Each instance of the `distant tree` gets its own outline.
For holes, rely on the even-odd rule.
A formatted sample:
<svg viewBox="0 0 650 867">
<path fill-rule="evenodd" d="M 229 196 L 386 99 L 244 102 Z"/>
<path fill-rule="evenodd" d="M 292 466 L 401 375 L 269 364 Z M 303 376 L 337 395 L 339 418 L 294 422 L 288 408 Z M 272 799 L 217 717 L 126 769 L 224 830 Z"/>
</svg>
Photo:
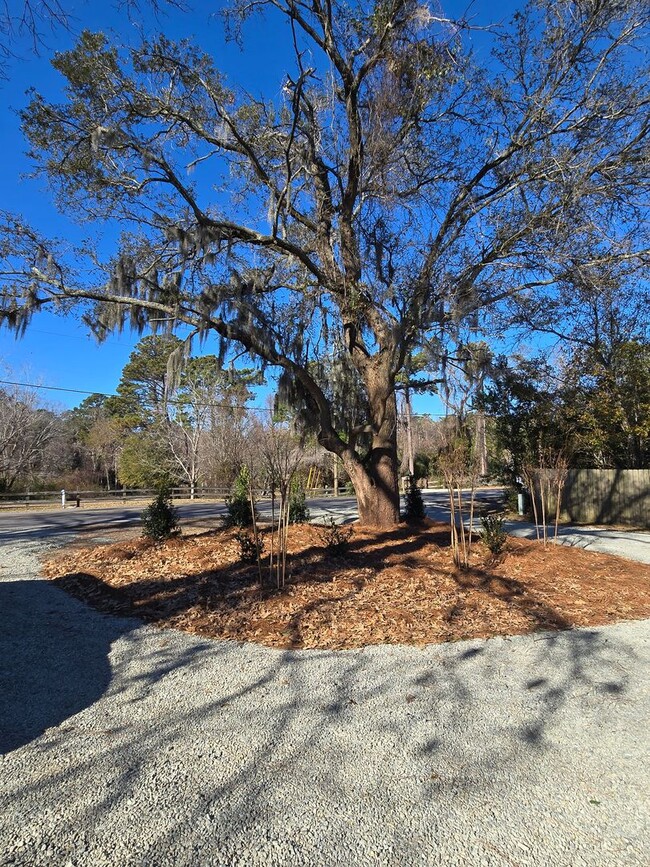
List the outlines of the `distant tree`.
<svg viewBox="0 0 650 867">
<path fill-rule="evenodd" d="M 203 458 L 211 452 L 210 442 L 219 429 L 226 426 L 236 438 L 239 419 L 245 414 L 245 402 L 251 398 L 249 384 L 259 382 L 259 376 L 255 371 L 230 368 L 224 370 L 217 356 L 210 355 L 189 359 L 183 368 L 176 387 L 170 395 L 167 411 L 168 415 L 167 435 L 171 451 L 183 479 L 193 489 L 199 482 L 202 472 Z M 232 453 L 232 445 L 221 454 L 222 460 Z"/>
<path fill-rule="evenodd" d="M 21 482 L 28 481 L 40 470 L 44 451 L 53 436 L 57 416 L 40 405 L 34 391 L 14 385 L 6 385 L 0 388 L 0 491 L 11 491 Z"/>
<path fill-rule="evenodd" d="M 431 473 L 431 456 L 424 452 L 416 452 L 414 456 L 414 478 L 417 480 L 428 479 Z"/>
<path fill-rule="evenodd" d="M 103 479 L 108 489 L 115 483 L 115 456 L 117 445 L 118 433 L 109 420 L 105 405 L 107 398 L 101 394 L 93 394 L 84 399 L 78 406 L 63 413 L 61 419 L 64 429 L 61 435 L 67 438 L 72 454 L 73 469 L 81 474 L 86 481 L 81 483 L 91 487 Z M 108 447 L 108 430 L 112 432 L 113 448 Z"/>
<path fill-rule="evenodd" d="M 113 430 L 118 438 L 117 465 L 120 483 L 129 487 L 142 488 L 159 488 L 163 485 L 178 482 L 178 471 L 169 440 L 168 390 L 170 357 L 182 347 L 182 341 L 174 336 L 153 334 L 143 338 L 138 342 L 122 372 L 115 396 L 108 397 L 104 405 Z M 98 434 L 109 432 L 105 430 L 94 432 Z"/>
<path fill-rule="evenodd" d="M 160 431 L 156 429 L 129 434 L 123 441 L 117 458 L 119 482 L 126 487 L 140 489 L 159 489 L 171 486 L 177 481 L 176 469 L 166 441 L 160 436 Z"/>
<path fill-rule="evenodd" d="M 591 348 L 575 350 L 571 355 L 561 357 L 552 365 L 540 358 L 507 362 L 502 359 L 488 388 L 486 407 L 492 418 L 508 477 L 521 476 L 524 465 L 539 465 L 544 454 L 563 454 L 572 466 L 610 468 L 641 468 L 650 466 L 650 344 L 632 340 L 618 343 L 604 354 Z"/>
<path fill-rule="evenodd" d="M 63 414 L 77 443 L 84 443 L 90 431 L 95 423 L 105 416 L 105 409 L 106 397 L 102 394 L 94 394 L 87 397 L 76 407 Z"/>
<path fill-rule="evenodd" d="M 106 489 L 109 490 L 115 486 L 117 479 L 117 464 L 122 434 L 122 428 L 115 420 L 106 415 L 101 415 L 94 423 L 88 432 L 85 442 L 86 447 L 92 457 L 96 470 L 102 474 Z"/>
<path fill-rule="evenodd" d="M 197 338 L 211 331 L 280 370 L 323 447 L 339 456 L 356 490 L 361 522 L 388 526 L 399 521 L 396 386 L 408 357 L 426 343 L 438 346 L 441 363 L 465 332 L 507 327 L 523 304 L 534 327 L 547 303 L 573 296 L 577 286 L 597 293 L 600 276 L 622 262 L 630 273 L 647 258 L 647 150 L 650 131 L 645 53 L 650 11 L 646 0 L 532 0 L 504 27 L 491 30 L 492 55 L 473 53 L 465 26 L 414 0 L 305 0 L 236 0 L 226 8 L 235 32 L 254 11 L 280 16 L 291 29 L 292 66 L 271 99 L 253 98 L 230 86 L 202 50 L 163 38 L 148 40 L 124 57 L 102 35 L 84 33 L 75 49 L 57 55 L 53 64 L 66 78 L 66 99 L 57 106 L 36 94 L 22 116 L 34 157 L 68 212 L 129 227 L 107 268 L 107 279 L 85 282 L 60 251 L 17 218 L 6 218 L 1 252 L 6 263 L 1 313 L 9 326 L 24 328 L 35 309 L 89 299 L 97 305 L 86 316 L 99 334 L 129 324 L 142 329 L 151 319 L 189 327 Z M 353 385 L 346 397 L 365 412 L 354 426 L 339 427 L 332 402 L 313 362 L 341 346 Z M 210 185 L 202 185 L 189 171 L 211 167 Z"/>
<path fill-rule="evenodd" d="M 137 344 L 122 372 L 116 395 L 106 399 L 104 406 L 110 423 L 110 429 L 104 425 L 94 430 L 94 442 L 101 436 L 109 451 L 114 442 L 110 434 L 122 440 L 118 459 L 120 482 L 138 487 L 158 487 L 161 479 L 176 483 L 184 483 L 195 489 L 201 478 L 207 478 L 207 468 L 218 462 L 222 468 L 228 467 L 226 484 L 230 483 L 242 463 L 237 445 L 246 402 L 251 396 L 249 385 L 260 382 L 259 373 L 251 369 L 223 368 L 220 360 L 214 355 L 184 358 L 188 346 L 175 336 L 162 334 L 144 337 Z"/>
<path fill-rule="evenodd" d="M 501 475 L 508 484 L 517 485 L 517 479 L 523 478 L 526 466 L 539 466 L 541 454 L 564 452 L 569 445 L 572 452 L 575 433 L 573 423 L 568 417 L 560 386 L 561 381 L 557 371 L 542 358 L 525 359 L 521 358 L 507 359 L 503 357 L 495 360 L 492 378 L 486 389 L 485 405 L 487 413 L 493 418 L 498 451 L 501 455 Z"/>
<path fill-rule="evenodd" d="M 650 467 L 650 344 L 637 341 L 625 341 L 614 346 L 606 359 L 592 349 L 575 352 L 567 366 L 566 383 L 564 389 L 565 412 L 576 431 L 576 448 L 575 461 L 584 466 L 630 468 L 636 469 Z"/>
<path fill-rule="evenodd" d="M 162 335 L 154 334 L 143 338 L 138 342 L 122 372 L 116 395 L 108 398 L 105 403 L 106 410 L 110 416 L 120 419 L 122 423 L 132 431 L 148 429 L 161 423 L 166 413 L 169 382 L 169 358 L 182 347 L 182 341 L 173 335 Z"/>
</svg>

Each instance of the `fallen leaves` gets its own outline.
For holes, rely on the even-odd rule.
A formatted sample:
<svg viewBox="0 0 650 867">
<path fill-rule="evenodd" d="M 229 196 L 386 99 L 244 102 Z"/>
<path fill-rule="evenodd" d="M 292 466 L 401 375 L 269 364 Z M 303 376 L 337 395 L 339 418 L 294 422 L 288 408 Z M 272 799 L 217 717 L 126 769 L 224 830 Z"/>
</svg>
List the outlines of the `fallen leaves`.
<svg viewBox="0 0 650 867">
<path fill-rule="evenodd" d="M 256 564 L 242 564 L 233 531 L 220 530 L 197 536 L 175 538 L 159 545 L 142 539 L 64 552 L 46 563 L 44 573 L 74 595 L 107 612 L 134 615 L 156 624 L 216 638 L 252 641 L 278 647 L 343 649 L 381 643 L 419 644 L 592 625 L 650 616 L 650 571 L 647 566 L 608 555 L 551 545 L 546 549 L 538 542 L 511 538 L 497 562 L 479 542 L 475 545 L 470 568 L 461 572 L 453 565 L 446 526 L 436 525 L 417 530 L 404 525 L 389 531 L 354 527 L 347 554 L 329 558 L 318 530 L 308 524 L 290 527 L 287 588 L 276 590 L 265 569 L 266 586 L 260 588 Z"/>
</svg>

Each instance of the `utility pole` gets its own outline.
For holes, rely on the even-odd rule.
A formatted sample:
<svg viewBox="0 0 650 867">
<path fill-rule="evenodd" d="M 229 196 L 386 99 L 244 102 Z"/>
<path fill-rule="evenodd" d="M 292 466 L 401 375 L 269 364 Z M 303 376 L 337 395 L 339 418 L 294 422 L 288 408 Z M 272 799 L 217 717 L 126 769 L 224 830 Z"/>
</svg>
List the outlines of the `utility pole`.
<svg viewBox="0 0 650 867">
<path fill-rule="evenodd" d="M 476 440 L 478 455 L 478 474 L 482 477 L 487 477 L 488 473 L 488 464 L 487 445 L 486 430 L 485 413 L 481 408 L 476 414 Z"/>
</svg>

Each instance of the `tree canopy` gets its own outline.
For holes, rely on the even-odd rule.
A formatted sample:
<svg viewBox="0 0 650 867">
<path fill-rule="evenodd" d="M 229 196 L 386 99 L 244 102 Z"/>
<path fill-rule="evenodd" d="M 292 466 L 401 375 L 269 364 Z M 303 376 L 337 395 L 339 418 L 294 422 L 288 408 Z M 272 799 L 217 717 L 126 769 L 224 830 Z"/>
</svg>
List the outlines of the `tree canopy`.
<svg viewBox="0 0 650 867">
<path fill-rule="evenodd" d="M 250 15 L 284 16 L 289 25 L 287 72 L 274 97 L 256 97 L 227 82 L 211 57 L 195 45 L 157 36 L 129 52 L 112 45 L 103 34 L 84 33 L 73 50 L 56 55 L 54 65 L 66 79 L 66 101 L 54 105 L 36 93 L 22 115 L 34 162 L 47 176 L 61 207 L 85 219 L 117 221 L 126 229 L 112 258 L 83 280 L 65 251 L 14 216 L 5 219 L 1 251 L 5 264 L 1 314 L 7 325 L 21 329 L 38 308 L 91 301 L 85 316 L 99 334 L 119 327 L 190 327 L 186 344 L 210 331 L 282 371 L 283 380 L 324 447 L 341 457 L 357 493 L 362 521 L 386 525 L 398 520 L 395 386 L 408 358 L 424 344 L 440 366 L 469 333 L 503 331 L 511 322 L 548 326 L 548 309 L 565 310 L 578 291 L 591 299 L 605 280 L 643 291 L 637 271 L 648 261 L 647 221 L 649 106 L 646 54 L 650 8 L 639 0 L 532 0 L 505 26 L 490 31 L 491 52 L 472 50 L 471 27 L 413 0 L 270 0 L 252 4 L 237 0 L 227 10 L 233 34 L 244 37 Z M 319 376 L 324 358 L 351 371 L 357 393 L 351 399 L 366 415 L 343 432 L 327 383 Z"/>
</svg>

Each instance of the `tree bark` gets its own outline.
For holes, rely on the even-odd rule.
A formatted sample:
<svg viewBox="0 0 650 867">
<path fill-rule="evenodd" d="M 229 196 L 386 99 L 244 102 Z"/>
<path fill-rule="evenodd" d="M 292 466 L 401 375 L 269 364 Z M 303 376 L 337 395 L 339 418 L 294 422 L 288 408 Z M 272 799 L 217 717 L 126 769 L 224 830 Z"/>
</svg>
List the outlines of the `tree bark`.
<svg viewBox="0 0 650 867">
<path fill-rule="evenodd" d="M 366 466 L 344 462 L 353 484 L 358 503 L 359 521 L 362 525 L 383 528 L 391 528 L 400 522 L 399 494 L 396 467 L 396 461 L 390 458 L 385 448 L 373 448 Z"/>
<path fill-rule="evenodd" d="M 397 404 L 393 389 L 387 395 L 384 387 L 369 389 L 369 394 L 372 414 L 374 419 L 371 448 L 367 456 L 362 460 L 352 451 L 343 452 L 342 458 L 345 468 L 349 475 L 354 488 L 358 503 L 359 520 L 362 525 L 383 528 L 393 527 L 400 522 L 400 501 L 398 481 L 397 444 Z"/>
<path fill-rule="evenodd" d="M 414 477 L 414 455 L 412 429 L 410 391 L 407 386 L 404 391 L 404 407 L 406 427 L 406 437 L 407 447 L 408 467 L 409 475 Z"/>
<path fill-rule="evenodd" d="M 483 410 L 479 410 L 476 415 L 476 447 L 478 455 L 478 475 L 483 478 L 488 476 L 488 459 L 485 414 Z"/>
</svg>

